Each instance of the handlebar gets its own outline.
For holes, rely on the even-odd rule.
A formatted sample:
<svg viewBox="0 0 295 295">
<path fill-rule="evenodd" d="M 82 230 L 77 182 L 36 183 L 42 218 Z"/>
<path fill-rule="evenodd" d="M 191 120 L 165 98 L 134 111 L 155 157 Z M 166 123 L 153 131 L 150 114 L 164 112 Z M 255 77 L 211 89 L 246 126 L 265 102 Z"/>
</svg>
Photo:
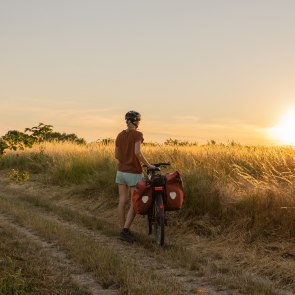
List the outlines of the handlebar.
<svg viewBox="0 0 295 295">
<path fill-rule="evenodd" d="M 145 165 L 142 166 L 146 168 L 147 168 L 147 173 L 154 171 L 159 171 L 161 170 L 160 167 L 170 166 L 171 165 L 170 162 L 159 162 L 161 163 L 156 163 L 150 164 L 156 167 L 155 169 L 151 168 L 149 168 Z"/>
<path fill-rule="evenodd" d="M 159 163 L 152 163 L 151 165 L 155 166 L 156 167 L 166 166 L 170 166 L 172 164 L 169 162 L 161 162 Z M 143 167 L 147 167 L 147 165 L 143 165 Z"/>
<path fill-rule="evenodd" d="M 151 165 L 154 165 L 155 167 L 170 166 L 171 165 L 170 162 L 165 162 L 167 163 L 163 162 L 161 163 L 155 163 Z"/>
</svg>

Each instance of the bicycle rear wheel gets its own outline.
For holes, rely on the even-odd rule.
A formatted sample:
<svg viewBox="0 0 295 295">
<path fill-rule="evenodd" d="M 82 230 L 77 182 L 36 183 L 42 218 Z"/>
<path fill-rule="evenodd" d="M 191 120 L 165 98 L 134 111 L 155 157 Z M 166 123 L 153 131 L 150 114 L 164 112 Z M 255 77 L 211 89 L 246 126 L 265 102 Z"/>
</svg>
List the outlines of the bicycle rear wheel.
<svg viewBox="0 0 295 295">
<path fill-rule="evenodd" d="M 165 245 L 164 244 L 164 237 L 165 219 L 165 215 L 163 199 L 162 193 L 157 193 L 155 197 L 154 210 L 154 218 L 155 216 L 154 225 L 154 231 L 156 243 L 161 246 Z"/>
</svg>

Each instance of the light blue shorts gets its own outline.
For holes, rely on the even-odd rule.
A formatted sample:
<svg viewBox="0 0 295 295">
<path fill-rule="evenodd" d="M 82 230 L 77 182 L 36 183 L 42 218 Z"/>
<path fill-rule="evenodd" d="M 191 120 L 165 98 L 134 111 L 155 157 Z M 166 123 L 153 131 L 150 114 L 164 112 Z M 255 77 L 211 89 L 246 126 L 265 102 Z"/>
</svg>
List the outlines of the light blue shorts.
<svg viewBox="0 0 295 295">
<path fill-rule="evenodd" d="M 143 179 L 143 175 L 141 174 L 129 173 L 125 172 L 117 171 L 116 178 L 116 183 L 119 184 L 126 185 L 130 187 L 132 187 L 136 185 L 137 183 Z"/>
</svg>

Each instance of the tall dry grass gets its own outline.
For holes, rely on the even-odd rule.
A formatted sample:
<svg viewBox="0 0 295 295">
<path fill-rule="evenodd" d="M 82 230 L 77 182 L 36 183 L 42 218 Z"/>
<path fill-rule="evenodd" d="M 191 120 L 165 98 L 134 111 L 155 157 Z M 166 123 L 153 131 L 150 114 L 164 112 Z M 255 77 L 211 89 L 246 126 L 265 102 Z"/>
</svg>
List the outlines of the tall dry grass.
<svg viewBox="0 0 295 295">
<path fill-rule="evenodd" d="M 179 146 L 147 145 L 143 146 L 143 151 L 149 162 L 169 161 L 173 164 L 169 170 L 180 170 L 185 184 L 185 201 L 179 217 L 192 228 L 197 228 L 196 224 L 199 216 L 209 216 L 211 222 L 219 226 L 223 231 L 235 229 L 238 231 L 251 232 L 250 240 L 257 236 L 266 236 L 272 233 L 289 236 L 295 236 L 295 199 L 294 195 L 295 161 L 295 150 L 291 147 L 276 147 L 211 144 L 200 146 Z M 114 182 L 116 167 L 116 161 L 114 157 L 114 145 L 93 144 L 83 145 L 78 145 L 70 143 L 44 143 L 19 152 L 10 152 L 4 157 L 0 159 L 0 168 L 15 168 L 27 170 L 33 173 L 38 173 L 44 182 L 53 185 L 84 185 L 99 190 L 107 195 L 118 193 Z"/>
</svg>

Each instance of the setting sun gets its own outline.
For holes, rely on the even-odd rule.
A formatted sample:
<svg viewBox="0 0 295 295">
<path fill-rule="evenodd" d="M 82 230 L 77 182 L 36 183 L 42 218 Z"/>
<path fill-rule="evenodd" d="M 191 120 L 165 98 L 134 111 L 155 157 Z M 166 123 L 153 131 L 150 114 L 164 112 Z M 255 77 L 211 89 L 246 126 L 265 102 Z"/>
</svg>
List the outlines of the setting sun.
<svg viewBox="0 0 295 295">
<path fill-rule="evenodd" d="M 282 117 L 282 118 L 280 122 L 269 130 L 272 137 L 273 137 L 278 141 L 283 144 L 291 145 L 295 145 L 295 108 L 290 110 Z"/>
</svg>

